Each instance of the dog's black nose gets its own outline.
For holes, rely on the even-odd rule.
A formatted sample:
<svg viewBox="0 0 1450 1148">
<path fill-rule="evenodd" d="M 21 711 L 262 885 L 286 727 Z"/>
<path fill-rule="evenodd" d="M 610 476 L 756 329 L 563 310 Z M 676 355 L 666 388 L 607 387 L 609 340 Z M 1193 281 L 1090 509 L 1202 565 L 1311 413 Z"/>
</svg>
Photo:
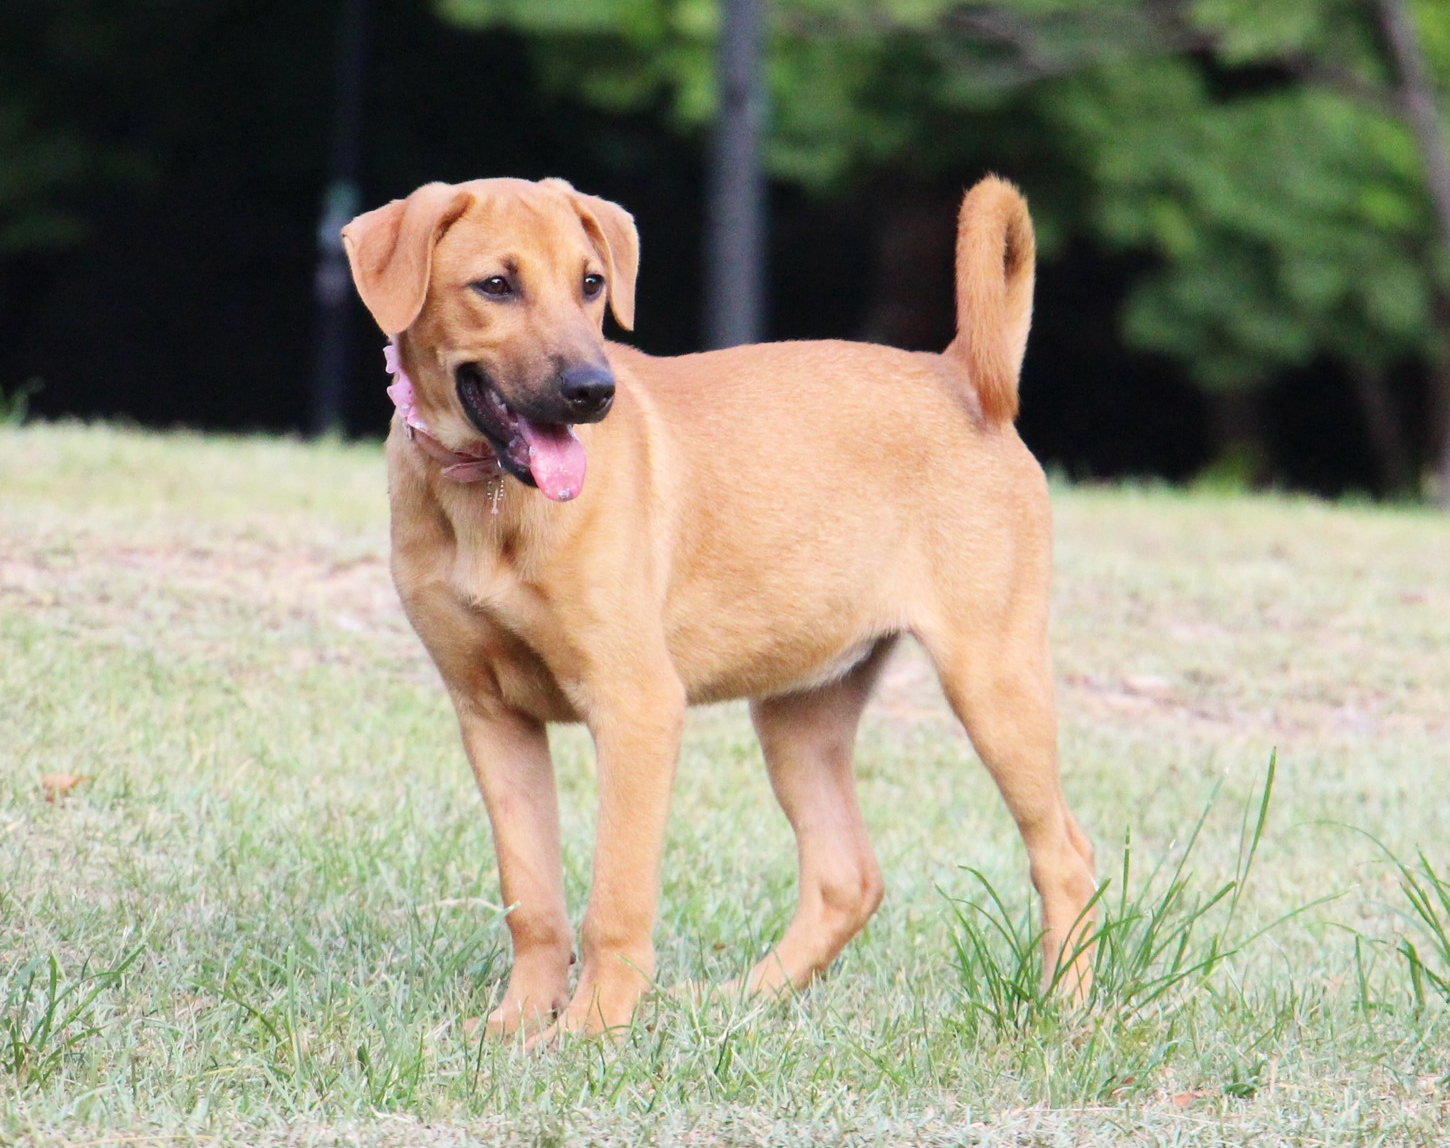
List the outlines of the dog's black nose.
<svg viewBox="0 0 1450 1148">
<path fill-rule="evenodd" d="M 615 381 L 609 369 L 589 364 L 577 364 L 565 368 L 561 373 L 559 390 L 569 409 L 570 413 L 580 421 L 594 421 L 604 416 L 615 394 Z"/>
</svg>

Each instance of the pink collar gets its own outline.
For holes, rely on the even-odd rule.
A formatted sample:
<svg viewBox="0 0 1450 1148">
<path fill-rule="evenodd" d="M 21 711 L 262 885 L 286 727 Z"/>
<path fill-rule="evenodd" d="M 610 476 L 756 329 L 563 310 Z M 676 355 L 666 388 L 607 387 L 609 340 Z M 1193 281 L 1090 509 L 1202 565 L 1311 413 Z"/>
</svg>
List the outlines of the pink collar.
<svg viewBox="0 0 1450 1148">
<path fill-rule="evenodd" d="M 470 483 L 501 478 L 503 471 L 497 457 L 487 442 L 481 439 L 464 451 L 456 452 L 445 447 L 434 437 L 416 411 L 413 383 L 403 367 L 396 343 L 391 337 L 384 351 L 386 368 L 394 380 L 386 391 L 404 421 L 409 437 L 421 450 L 443 466 L 441 477 L 459 483 Z M 493 511 L 497 514 L 497 501 L 495 497 Z"/>
</svg>

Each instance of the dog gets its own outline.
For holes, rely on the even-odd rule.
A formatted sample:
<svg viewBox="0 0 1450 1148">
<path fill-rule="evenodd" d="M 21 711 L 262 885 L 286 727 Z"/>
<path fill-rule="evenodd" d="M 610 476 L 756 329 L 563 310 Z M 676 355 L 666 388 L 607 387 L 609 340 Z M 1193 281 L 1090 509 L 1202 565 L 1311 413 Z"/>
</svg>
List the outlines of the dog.
<svg viewBox="0 0 1450 1148">
<path fill-rule="evenodd" d="M 1051 523 L 1045 476 L 1014 430 L 1020 369 L 1031 317 L 1036 245 L 1026 202 L 1012 184 L 990 175 L 964 196 L 956 242 L 957 335 L 941 355 L 840 341 L 778 342 L 662 359 L 603 338 L 604 309 L 632 330 L 640 241 L 627 211 L 557 179 L 434 183 L 354 219 L 342 233 L 358 293 L 389 341 L 395 413 L 387 443 L 392 575 L 407 616 L 443 677 L 491 823 L 514 960 L 506 989 L 486 1021 L 489 1033 L 551 1040 L 560 1032 L 596 1033 L 628 1026 L 655 973 L 653 942 L 668 807 L 687 705 L 747 697 L 774 791 L 798 839 L 800 900 L 783 938 L 745 975 L 744 991 L 765 994 L 799 990 L 824 971 L 880 905 L 884 886 L 856 797 L 851 760 L 858 721 L 894 641 L 911 633 L 930 654 L 947 697 L 1017 821 L 1042 906 L 1046 974 L 1081 998 L 1089 980 L 1094 854 L 1061 793 L 1048 635 Z M 556 790 L 545 725 L 583 721 L 598 753 L 598 817 L 591 892 L 581 931 L 582 965 L 570 994 L 574 938 L 565 904 Z"/>
</svg>

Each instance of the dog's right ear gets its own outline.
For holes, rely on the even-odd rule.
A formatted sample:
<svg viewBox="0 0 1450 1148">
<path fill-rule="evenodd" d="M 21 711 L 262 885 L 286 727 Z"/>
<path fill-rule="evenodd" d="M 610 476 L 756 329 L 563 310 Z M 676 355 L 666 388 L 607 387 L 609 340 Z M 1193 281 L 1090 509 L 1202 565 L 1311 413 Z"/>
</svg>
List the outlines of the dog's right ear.
<svg viewBox="0 0 1450 1148">
<path fill-rule="evenodd" d="M 407 329 L 419 315 L 426 296 L 434 247 L 444 231 L 464 213 L 473 198 L 470 190 L 436 181 L 422 186 L 407 197 L 356 217 L 341 232 L 357 291 L 382 331 L 391 337 Z"/>
</svg>

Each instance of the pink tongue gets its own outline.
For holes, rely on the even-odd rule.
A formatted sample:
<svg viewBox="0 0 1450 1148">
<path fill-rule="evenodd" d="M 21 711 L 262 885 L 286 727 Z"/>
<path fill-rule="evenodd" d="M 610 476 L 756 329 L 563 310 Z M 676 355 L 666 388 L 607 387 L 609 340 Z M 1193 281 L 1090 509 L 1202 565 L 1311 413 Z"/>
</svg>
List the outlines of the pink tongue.
<svg viewBox="0 0 1450 1148">
<path fill-rule="evenodd" d="M 571 426 L 559 424 L 548 425 L 521 418 L 518 426 L 529 449 L 529 467 L 537 486 L 549 499 L 562 502 L 576 498 L 581 493 L 587 465 L 585 448 Z"/>
</svg>

